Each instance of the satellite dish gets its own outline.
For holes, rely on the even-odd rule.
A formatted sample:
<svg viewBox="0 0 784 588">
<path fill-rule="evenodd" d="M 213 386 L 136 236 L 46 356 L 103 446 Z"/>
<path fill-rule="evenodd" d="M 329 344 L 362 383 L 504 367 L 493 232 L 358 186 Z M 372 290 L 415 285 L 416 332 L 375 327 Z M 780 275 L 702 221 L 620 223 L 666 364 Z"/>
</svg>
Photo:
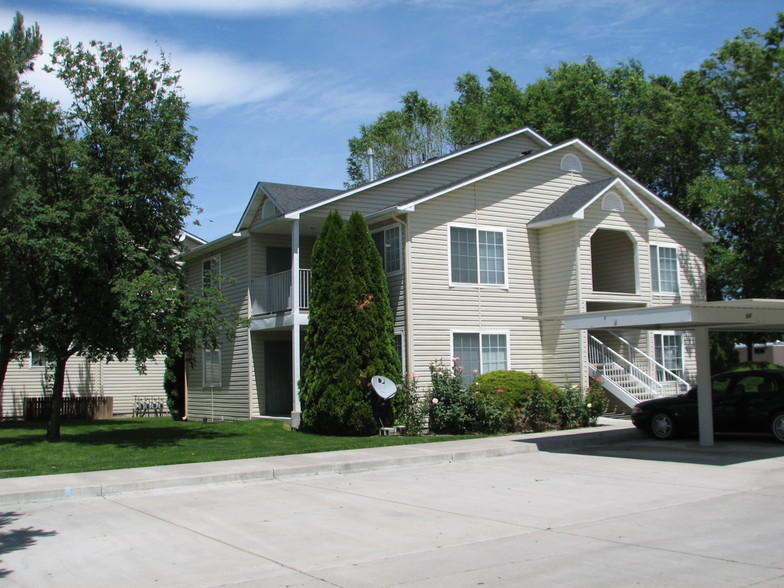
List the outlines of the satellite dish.
<svg viewBox="0 0 784 588">
<path fill-rule="evenodd" d="M 377 395 L 383 399 L 388 399 L 394 396 L 397 391 L 397 385 L 389 379 L 383 376 L 373 376 L 371 380 L 371 384 Z"/>
</svg>

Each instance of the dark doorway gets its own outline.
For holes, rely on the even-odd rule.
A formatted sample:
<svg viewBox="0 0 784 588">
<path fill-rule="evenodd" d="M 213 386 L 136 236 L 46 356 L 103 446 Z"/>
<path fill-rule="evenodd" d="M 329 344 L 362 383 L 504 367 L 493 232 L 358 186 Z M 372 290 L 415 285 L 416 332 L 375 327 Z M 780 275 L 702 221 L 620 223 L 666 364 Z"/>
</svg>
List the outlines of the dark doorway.
<svg viewBox="0 0 784 588">
<path fill-rule="evenodd" d="M 293 408 L 292 397 L 292 374 L 291 343 L 287 341 L 265 341 L 264 346 L 264 367 L 265 409 L 264 413 L 268 416 L 290 416 Z"/>
</svg>

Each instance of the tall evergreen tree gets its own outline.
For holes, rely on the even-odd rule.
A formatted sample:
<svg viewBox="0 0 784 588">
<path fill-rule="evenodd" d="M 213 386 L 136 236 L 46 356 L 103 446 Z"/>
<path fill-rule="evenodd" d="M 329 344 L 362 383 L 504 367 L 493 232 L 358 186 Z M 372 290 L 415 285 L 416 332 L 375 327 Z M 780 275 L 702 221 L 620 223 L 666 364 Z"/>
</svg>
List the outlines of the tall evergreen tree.
<svg viewBox="0 0 784 588">
<path fill-rule="evenodd" d="M 356 302 L 356 337 L 355 342 L 360 362 L 361 382 L 371 401 L 376 422 L 380 421 L 390 426 L 395 418 L 392 402 L 382 401 L 372 390 L 370 384 L 372 377 L 378 375 L 387 377 L 396 382 L 401 382 L 401 367 L 394 343 L 394 318 L 390 304 L 388 284 L 381 257 L 371 235 L 366 221 L 362 214 L 355 210 L 350 217 L 346 227 L 347 239 L 351 249 L 351 271 L 353 278 L 354 293 L 353 297 Z"/>
<path fill-rule="evenodd" d="M 329 214 L 315 243 L 312 255 L 311 292 L 308 328 L 304 342 L 300 391 L 303 430 L 335 435 L 369 435 L 377 428 L 368 391 L 360 384 L 361 363 L 356 344 L 358 334 L 356 329 L 357 301 L 352 271 L 351 250 L 346 236 L 344 220 L 336 210 Z"/>
</svg>

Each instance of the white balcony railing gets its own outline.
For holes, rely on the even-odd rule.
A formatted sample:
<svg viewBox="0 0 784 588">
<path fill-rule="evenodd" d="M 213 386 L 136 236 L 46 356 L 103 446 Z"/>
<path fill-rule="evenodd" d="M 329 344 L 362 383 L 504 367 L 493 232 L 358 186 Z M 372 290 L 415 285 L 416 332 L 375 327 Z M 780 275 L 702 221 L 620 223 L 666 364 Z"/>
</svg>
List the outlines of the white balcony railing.
<svg viewBox="0 0 784 588">
<path fill-rule="evenodd" d="M 283 272 L 269 275 L 259 278 L 253 279 L 251 283 L 251 299 L 252 311 L 254 316 L 283 312 L 291 310 L 291 269 Z M 305 310 L 309 309 L 310 286 L 310 269 L 299 269 L 299 295 L 300 309 Z"/>
</svg>

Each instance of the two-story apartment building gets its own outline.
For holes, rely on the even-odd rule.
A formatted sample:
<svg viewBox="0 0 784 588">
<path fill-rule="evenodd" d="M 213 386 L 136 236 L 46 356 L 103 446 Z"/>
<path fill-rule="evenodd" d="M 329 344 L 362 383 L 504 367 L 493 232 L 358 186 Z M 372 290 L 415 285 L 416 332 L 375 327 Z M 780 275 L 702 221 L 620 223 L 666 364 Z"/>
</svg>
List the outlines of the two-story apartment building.
<svg viewBox="0 0 784 588">
<path fill-rule="evenodd" d="M 529 129 L 519 129 L 347 191 L 258 183 L 234 233 L 199 247 L 184 256 L 189 284 L 195 290 L 217 273 L 225 276 L 220 285 L 236 311 L 249 319 L 249 325 L 218 349 L 197 352 L 188 371 L 188 418 L 229 419 L 297 415 L 301 349 L 308 322 L 309 265 L 313 244 L 329 211 L 338 210 L 346 217 L 355 209 L 365 215 L 384 261 L 396 323 L 396 338 L 405 371 L 419 374 L 426 385 L 429 365 L 434 359 L 458 357 L 466 375 L 505 368 L 536 373 L 557 383 L 587 383 L 588 375 L 602 374 L 618 396 L 666 393 L 694 377 L 694 353 L 687 332 L 581 332 L 562 329 L 564 314 L 701 301 L 705 300 L 704 246 L 711 236 L 579 139 L 553 145 Z"/>
</svg>

